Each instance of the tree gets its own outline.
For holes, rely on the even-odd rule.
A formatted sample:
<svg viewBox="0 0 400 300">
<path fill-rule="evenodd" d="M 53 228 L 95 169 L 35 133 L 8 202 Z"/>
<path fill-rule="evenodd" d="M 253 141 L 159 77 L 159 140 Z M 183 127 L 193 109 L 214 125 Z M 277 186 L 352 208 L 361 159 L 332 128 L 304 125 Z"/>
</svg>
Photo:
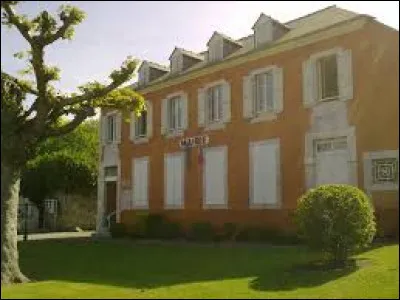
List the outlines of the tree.
<svg viewBox="0 0 400 300">
<path fill-rule="evenodd" d="M 322 251 L 330 255 L 331 260 L 335 266 L 344 266 L 350 255 L 356 251 L 362 249 L 370 244 L 376 232 L 376 227 L 372 205 L 366 194 L 356 187 L 342 184 L 330 184 L 328 185 L 322 185 L 305 193 L 300 199 L 296 212 L 296 219 L 300 232 L 311 247 Z"/>
<path fill-rule="evenodd" d="M 59 68 L 45 64 L 45 48 L 59 40 L 72 38 L 75 26 L 84 21 L 85 13 L 78 8 L 68 5 L 61 6 L 57 17 L 52 16 L 48 11 L 41 11 L 36 17 L 31 19 L 14 11 L 19 1 L 1 1 L 2 24 L 15 29 L 28 43 L 30 49 L 15 54 L 16 58 L 26 59 L 27 67 L 22 73 L 27 74 L 29 79 L 22 76 L 12 76 L 2 71 L 1 80 L 2 95 L 1 100 L 1 248 L 1 284 L 24 282 L 29 280 L 21 272 L 19 266 L 17 244 L 17 210 L 19 194 L 21 170 L 25 168 L 28 161 L 34 157 L 35 152 L 39 145 L 51 137 L 61 136 L 73 130 L 86 119 L 95 114 L 95 108 L 111 108 L 120 109 L 126 117 L 131 110 L 139 114 L 144 108 L 143 97 L 127 87 L 123 88 L 122 85 L 131 79 L 137 65 L 137 61 L 129 57 L 120 68 L 109 73 L 110 82 L 106 84 L 94 81 L 79 87 L 79 92 L 69 94 L 61 92 L 54 87 L 53 82 L 59 80 Z M 24 107 L 28 95 L 34 98 L 29 107 Z M 72 116 L 71 120 L 67 122 L 61 122 L 65 116 Z"/>
<path fill-rule="evenodd" d="M 39 209 L 39 225 L 41 226 L 43 222 L 44 212 L 44 200 L 48 197 L 54 197 L 57 192 L 73 193 L 83 195 L 89 195 L 96 192 L 98 168 L 98 159 L 99 155 L 98 150 L 99 141 L 98 136 L 98 120 L 88 120 L 83 123 L 73 131 L 61 137 L 50 138 L 44 142 L 38 147 L 35 157 L 28 162 L 26 168 L 22 171 L 21 182 L 21 194 L 37 205 Z"/>
</svg>

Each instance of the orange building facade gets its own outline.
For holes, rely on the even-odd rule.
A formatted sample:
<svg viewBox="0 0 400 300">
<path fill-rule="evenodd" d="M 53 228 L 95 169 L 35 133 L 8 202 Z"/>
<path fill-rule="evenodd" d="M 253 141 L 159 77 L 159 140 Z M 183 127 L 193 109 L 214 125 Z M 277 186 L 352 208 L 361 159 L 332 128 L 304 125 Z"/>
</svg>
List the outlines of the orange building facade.
<svg viewBox="0 0 400 300">
<path fill-rule="evenodd" d="M 197 54 L 177 47 L 170 58 L 171 64 L 169 68 L 145 61 L 139 70 L 139 81 L 134 88 L 145 97 L 147 106 L 145 117 L 132 117 L 130 123 L 123 122 L 119 112 L 102 111 L 101 121 L 101 155 L 99 173 L 98 222 L 97 232 L 104 230 L 104 218 L 115 212 L 118 221 L 128 225 L 133 223 L 136 213 L 141 211 L 160 213 L 185 225 L 195 222 L 208 221 L 219 227 L 227 222 L 252 225 L 264 225 L 289 230 L 294 229 L 291 217 L 300 196 L 310 188 L 326 183 L 346 183 L 360 187 L 371 197 L 381 225 L 387 233 L 398 232 L 398 215 L 399 71 L 398 32 L 376 21 L 371 17 L 346 11 L 336 7 L 331 7 L 283 24 L 262 14 L 253 27 L 254 34 L 237 41 L 216 32 L 209 41 L 207 51 Z"/>
</svg>

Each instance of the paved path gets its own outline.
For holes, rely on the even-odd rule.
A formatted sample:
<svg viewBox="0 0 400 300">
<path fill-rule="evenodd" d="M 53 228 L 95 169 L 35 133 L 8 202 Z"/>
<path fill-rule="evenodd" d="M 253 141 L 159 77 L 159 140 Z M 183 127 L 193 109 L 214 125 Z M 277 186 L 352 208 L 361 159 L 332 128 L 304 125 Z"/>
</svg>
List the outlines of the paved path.
<svg viewBox="0 0 400 300">
<path fill-rule="evenodd" d="M 61 232 L 41 233 L 37 233 L 29 234 L 28 236 L 28 240 L 33 240 L 54 239 L 73 238 L 77 238 L 90 237 L 94 232 L 92 231 L 86 231 L 82 232 Z M 23 239 L 23 235 L 18 235 L 18 241 L 22 241 Z"/>
</svg>

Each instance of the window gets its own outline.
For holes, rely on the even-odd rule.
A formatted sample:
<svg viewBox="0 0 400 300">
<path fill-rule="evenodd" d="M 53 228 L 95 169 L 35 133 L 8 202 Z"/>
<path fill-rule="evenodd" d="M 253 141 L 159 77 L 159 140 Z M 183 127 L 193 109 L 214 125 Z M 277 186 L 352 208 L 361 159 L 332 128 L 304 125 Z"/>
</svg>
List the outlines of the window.
<svg viewBox="0 0 400 300">
<path fill-rule="evenodd" d="M 253 92 L 254 98 L 254 110 L 257 115 L 264 112 L 273 111 L 274 107 L 273 90 L 273 75 L 271 71 L 260 74 L 256 74 L 254 78 L 254 94 Z"/>
<path fill-rule="evenodd" d="M 170 131 L 174 131 L 177 130 L 182 129 L 182 100 L 180 96 L 177 96 L 170 99 L 169 98 L 168 105 L 168 127 Z"/>
<path fill-rule="evenodd" d="M 114 142 L 116 139 L 116 116 L 114 115 L 110 115 L 108 116 L 107 117 L 107 133 L 106 137 L 108 142 Z"/>
<path fill-rule="evenodd" d="M 116 166 L 112 166 L 110 167 L 105 167 L 104 170 L 104 177 L 116 177 L 117 175 L 117 170 L 118 170 Z"/>
<path fill-rule="evenodd" d="M 218 122 L 222 120 L 222 85 L 218 85 L 213 87 L 212 87 L 207 90 L 207 119 L 208 123 L 213 123 Z"/>
<path fill-rule="evenodd" d="M 332 55 L 320 58 L 317 62 L 318 94 L 318 100 L 321 101 L 334 100 L 339 96 L 338 79 L 338 73 L 337 60 L 336 55 Z"/>
<path fill-rule="evenodd" d="M 173 154 L 168 154 L 164 156 L 164 178 L 165 182 L 164 191 L 165 194 L 164 199 L 166 208 L 182 208 L 184 203 L 184 172 L 185 153 L 175 153 Z"/>
<path fill-rule="evenodd" d="M 147 136 L 147 111 L 143 111 L 140 117 L 136 117 L 135 136 L 136 138 L 145 137 Z"/>
</svg>

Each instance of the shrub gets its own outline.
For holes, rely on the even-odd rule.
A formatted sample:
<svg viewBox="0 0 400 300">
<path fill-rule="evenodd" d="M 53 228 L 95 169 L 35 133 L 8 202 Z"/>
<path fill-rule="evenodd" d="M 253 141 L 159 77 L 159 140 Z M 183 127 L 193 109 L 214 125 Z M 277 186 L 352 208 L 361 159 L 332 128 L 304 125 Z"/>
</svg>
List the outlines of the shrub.
<svg viewBox="0 0 400 300">
<path fill-rule="evenodd" d="M 196 223 L 192 224 L 189 233 L 189 238 L 193 240 L 202 241 L 211 241 L 214 239 L 215 235 L 215 231 L 211 223 L 207 222 L 198 222 L 200 223 Z"/>
<path fill-rule="evenodd" d="M 233 223 L 224 223 L 223 228 L 222 239 L 227 240 L 234 240 L 237 233 L 238 229 L 237 225 Z"/>
<path fill-rule="evenodd" d="M 125 236 L 127 232 L 126 233 L 126 228 L 125 224 L 121 223 L 112 223 L 110 226 L 110 233 L 113 239 L 114 238 L 120 238 Z"/>
<path fill-rule="evenodd" d="M 183 231 L 181 226 L 179 223 L 171 222 L 166 221 L 163 225 L 162 229 L 160 233 L 162 238 L 170 239 L 177 238 L 181 237 L 183 235 Z"/>
<path fill-rule="evenodd" d="M 305 238 L 309 245 L 314 248 L 329 254 L 336 264 L 343 264 L 351 254 L 369 245 L 373 238 L 376 231 L 376 225 L 374 219 L 373 208 L 367 196 L 359 189 L 353 186 L 338 184 L 322 185 L 315 189 L 310 190 L 300 198 L 296 212 L 295 219 L 299 229 L 300 235 Z"/>
<path fill-rule="evenodd" d="M 158 214 L 149 214 L 145 219 L 145 237 L 150 238 L 161 238 L 162 236 L 163 227 L 166 222 L 163 216 Z"/>
</svg>

